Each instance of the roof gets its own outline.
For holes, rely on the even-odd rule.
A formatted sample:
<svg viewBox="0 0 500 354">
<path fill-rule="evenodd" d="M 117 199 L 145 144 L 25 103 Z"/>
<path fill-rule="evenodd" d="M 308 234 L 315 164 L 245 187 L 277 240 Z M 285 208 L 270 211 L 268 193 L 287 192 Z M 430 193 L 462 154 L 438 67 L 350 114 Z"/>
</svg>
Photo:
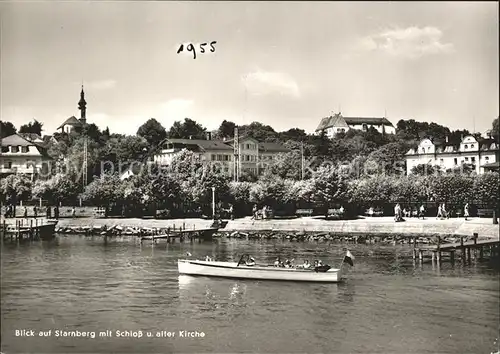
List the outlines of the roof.
<svg viewBox="0 0 500 354">
<path fill-rule="evenodd" d="M 29 141 L 18 134 L 14 134 L 7 137 L 1 139 L 1 146 L 35 146 L 41 155 L 46 158 L 51 159 L 51 158 L 48 154 L 45 147 L 41 143 Z M 25 155 L 28 156 L 30 155 Z"/>
<path fill-rule="evenodd" d="M 393 125 L 387 118 L 383 117 L 343 117 L 343 118 L 347 124 L 352 125 L 366 124 L 375 125 L 384 125 L 393 126 Z"/>
<path fill-rule="evenodd" d="M 172 139 L 168 138 L 163 141 L 165 142 L 169 142 L 173 144 L 191 145 L 195 145 L 204 150 L 224 150 L 231 151 L 234 149 L 223 141 L 219 140 L 215 140 L 193 139 Z"/>
<path fill-rule="evenodd" d="M 266 143 L 259 143 L 259 152 L 288 152 L 291 150 L 287 148 L 280 144 L 274 143 L 270 143 L 264 142 Z"/>
<path fill-rule="evenodd" d="M 337 127 L 348 127 L 348 125 L 340 114 L 336 114 L 336 115 L 323 118 L 322 119 L 316 130 L 317 131 L 323 130 L 334 126 Z"/>
<path fill-rule="evenodd" d="M 35 133 L 18 133 L 18 135 L 19 135 L 27 140 L 34 142 L 43 142 L 42 137 L 39 135 Z"/>
<path fill-rule="evenodd" d="M 364 124 L 377 125 L 381 125 L 394 126 L 387 118 L 383 117 L 343 117 L 339 112 L 337 114 L 327 117 L 321 119 L 320 123 L 316 129 L 316 131 L 320 131 L 332 127 L 348 127 L 348 125 L 359 125 Z"/>
<path fill-rule="evenodd" d="M 1 146 L 34 146 L 35 144 L 18 134 L 14 134 L 12 135 L 11 135 L 1 139 Z"/>
<path fill-rule="evenodd" d="M 65 126 L 66 125 L 82 125 L 82 123 L 74 116 L 72 116 L 67 119 L 66 120 L 65 122 L 60 125 L 57 129 L 59 129 Z"/>
</svg>

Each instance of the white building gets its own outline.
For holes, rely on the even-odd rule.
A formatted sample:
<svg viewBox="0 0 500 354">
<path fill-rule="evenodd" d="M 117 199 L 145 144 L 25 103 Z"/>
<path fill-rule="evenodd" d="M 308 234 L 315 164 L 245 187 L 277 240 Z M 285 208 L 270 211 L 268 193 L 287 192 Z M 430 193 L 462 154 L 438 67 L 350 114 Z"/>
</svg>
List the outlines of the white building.
<svg viewBox="0 0 500 354">
<path fill-rule="evenodd" d="M 455 145 L 451 144 L 447 141 L 432 140 L 428 138 L 421 140 L 417 148 L 409 150 L 406 155 L 406 164 L 407 174 L 410 174 L 412 169 L 419 165 L 427 165 L 438 166 L 444 171 L 457 168 L 464 164 L 470 164 L 474 166 L 476 173 L 480 174 L 490 170 L 495 169 L 495 163 L 498 167 L 499 155 L 498 157 L 499 149 L 498 144 L 491 138 L 478 140 L 472 136 L 467 136 L 462 139 L 460 144 Z"/>
<path fill-rule="evenodd" d="M 18 134 L 14 134 L 1 139 L 0 170 L 0 175 L 5 175 L 17 173 L 28 174 L 33 177 L 41 173 L 47 173 L 49 168 L 49 164 L 48 162 L 52 160 L 46 151 L 45 147 L 38 142 L 31 141 Z"/>
<path fill-rule="evenodd" d="M 224 172 L 233 175 L 234 171 L 235 157 L 234 140 L 211 140 L 209 134 L 206 140 L 200 139 L 172 139 L 168 138 L 163 141 L 160 146 L 160 151 L 154 155 L 153 161 L 162 165 L 169 165 L 176 154 L 185 149 L 195 152 L 199 156 L 201 160 L 211 164 L 220 166 Z M 238 159 L 241 163 L 240 171 L 254 175 L 258 175 L 265 166 L 273 161 L 275 157 L 278 153 L 283 153 L 291 151 L 279 144 L 273 143 L 262 143 L 250 137 L 239 137 L 239 154 L 242 156 Z"/>
<path fill-rule="evenodd" d="M 393 124 L 385 117 L 343 117 L 341 113 L 338 113 L 332 116 L 323 118 L 322 119 L 316 130 L 318 134 L 324 131 L 328 137 L 333 138 L 338 133 L 344 133 L 351 129 L 355 129 L 365 131 L 369 130 L 372 127 L 376 129 L 379 133 L 386 134 L 395 134 L 396 130 Z"/>
</svg>

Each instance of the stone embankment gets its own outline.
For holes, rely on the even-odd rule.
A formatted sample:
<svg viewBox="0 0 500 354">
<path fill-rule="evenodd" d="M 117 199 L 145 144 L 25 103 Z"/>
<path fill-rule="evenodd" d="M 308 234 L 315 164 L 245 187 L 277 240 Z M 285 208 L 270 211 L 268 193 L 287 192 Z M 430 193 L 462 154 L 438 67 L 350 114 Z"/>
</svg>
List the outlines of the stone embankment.
<svg viewBox="0 0 500 354">
<path fill-rule="evenodd" d="M 491 218 L 473 218 L 466 221 L 462 218 L 456 218 L 441 220 L 434 218 L 417 219 L 409 218 L 402 222 L 396 222 L 390 217 L 383 217 L 361 218 L 354 220 L 325 220 L 320 218 L 310 217 L 291 219 L 253 220 L 249 217 L 229 221 L 224 229 L 220 229 L 223 235 L 229 236 L 235 231 L 252 234 L 280 232 L 289 232 L 290 234 L 313 233 L 333 235 L 369 235 L 434 236 L 438 235 L 455 237 L 460 236 L 471 236 L 476 232 L 480 238 L 499 238 L 499 225 L 493 223 Z M 161 232 L 169 228 L 177 230 L 180 228 L 189 230 L 209 228 L 212 224 L 212 220 L 200 219 L 173 219 L 167 220 L 145 219 L 107 219 L 85 218 L 65 218 L 59 220 L 56 230 L 61 233 L 87 233 L 98 234 L 111 229 L 118 234 L 141 235 Z"/>
</svg>

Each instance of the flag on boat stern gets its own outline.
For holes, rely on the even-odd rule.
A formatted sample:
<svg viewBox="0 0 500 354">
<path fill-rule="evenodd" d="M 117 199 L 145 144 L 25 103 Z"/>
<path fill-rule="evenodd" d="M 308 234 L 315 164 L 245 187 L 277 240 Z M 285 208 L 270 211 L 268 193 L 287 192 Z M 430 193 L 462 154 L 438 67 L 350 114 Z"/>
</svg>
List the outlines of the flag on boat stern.
<svg viewBox="0 0 500 354">
<path fill-rule="evenodd" d="M 354 266 L 354 264 L 353 262 L 355 258 L 348 249 L 347 252 L 344 258 L 344 262 L 345 262 L 351 265 L 352 266 Z"/>
</svg>

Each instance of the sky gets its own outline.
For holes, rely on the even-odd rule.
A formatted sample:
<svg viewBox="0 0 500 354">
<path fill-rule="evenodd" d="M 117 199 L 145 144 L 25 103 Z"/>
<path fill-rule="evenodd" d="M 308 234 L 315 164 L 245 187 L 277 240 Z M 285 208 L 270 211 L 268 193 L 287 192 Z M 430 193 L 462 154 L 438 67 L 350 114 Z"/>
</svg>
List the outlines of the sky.
<svg viewBox="0 0 500 354">
<path fill-rule="evenodd" d="M 174 121 L 190 117 L 209 129 L 216 129 L 224 119 L 241 125 L 257 121 L 271 126 L 278 131 L 300 128 L 313 133 L 322 118 L 338 112 L 351 117 L 387 117 L 395 125 L 401 119 L 434 122 L 456 129 L 484 132 L 499 114 L 499 23 L 497 2 L 409 2 L 145 2 L 122 1 L 0 2 L 1 35 L 0 100 L 0 118 L 19 126 L 35 119 L 44 123 L 44 134 L 52 134 L 67 117 L 80 115 L 77 106 L 82 82 L 85 90 L 87 105 L 87 121 L 115 133 L 132 134 L 149 118 L 154 117 L 168 130 Z M 196 60 L 188 50 L 177 53 L 179 45 L 193 43 L 197 52 Z M 198 45 L 215 41 L 215 53 L 207 46 L 203 54 Z"/>
</svg>

